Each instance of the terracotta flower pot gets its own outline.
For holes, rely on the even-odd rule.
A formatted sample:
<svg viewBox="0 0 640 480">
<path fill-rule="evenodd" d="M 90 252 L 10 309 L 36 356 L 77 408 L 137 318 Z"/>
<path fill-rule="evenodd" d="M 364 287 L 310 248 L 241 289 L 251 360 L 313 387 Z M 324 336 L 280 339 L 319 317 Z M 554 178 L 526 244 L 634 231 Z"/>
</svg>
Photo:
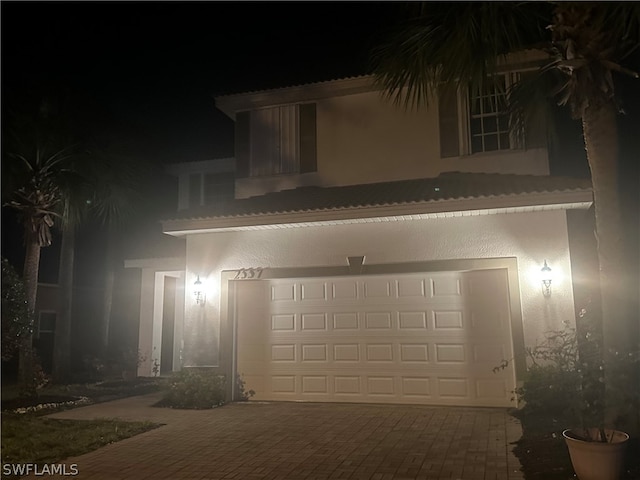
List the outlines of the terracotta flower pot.
<svg viewBox="0 0 640 480">
<path fill-rule="evenodd" d="M 573 468 L 579 480 L 619 480 L 624 464 L 624 455 L 629 435 L 620 431 L 609 429 L 603 429 L 607 438 L 607 442 L 587 441 L 581 438 L 599 438 L 598 428 L 589 429 L 569 429 L 562 432 L 568 447 Z"/>
</svg>

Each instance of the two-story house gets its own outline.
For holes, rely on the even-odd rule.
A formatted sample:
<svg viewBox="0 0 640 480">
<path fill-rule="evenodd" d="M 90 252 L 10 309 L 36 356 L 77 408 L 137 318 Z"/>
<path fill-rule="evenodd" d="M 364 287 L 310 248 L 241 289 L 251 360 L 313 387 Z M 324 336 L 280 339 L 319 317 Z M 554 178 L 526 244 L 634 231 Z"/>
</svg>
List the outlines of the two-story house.
<svg viewBox="0 0 640 480">
<path fill-rule="evenodd" d="M 410 111 L 385 100 L 370 76 L 366 76 L 218 97 L 215 105 L 235 122 L 235 159 L 175 166 L 180 186 L 180 207 L 174 217 L 162 221 L 165 234 L 186 238 L 186 259 L 128 261 L 128 266 L 143 269 L 140 317 L 140 350 L 150 355 L 138 374 L 151 375 L 152 361 L 172 363 L 172 369 L 205 365 L 229 376 L 240 375 L 259 400 L 350 401 L 485 406 L 512 406 L 512 391 L 525 370 L 525 346 L 535 344 L 547 331 L 575 318 L 566 211 L 588 208 L 593 200 L 589 181 L 549 176 L 548 152 L 540 138 L 514 135 L 507 124 L 504 87 L 528 65 L 524 62 L 505 70 L 500 82 L 478 93 L 460 90 L 424 108 Z M 168 304 L 163 292 L 166 279 L 177 283 L 174 299 Z M 171 310 L 170 334 L 163 333 L 163 308 Z M 227 181 L 235 164 L 235 190 L 215 187 Z M 503 360 L 512 360 L 504 370 L 492 371 Z M 170 338 L 171 349 L 162 349 L 163 337 Z M 228 198 L 213 202 L 217 194 Z"/>
</svg>

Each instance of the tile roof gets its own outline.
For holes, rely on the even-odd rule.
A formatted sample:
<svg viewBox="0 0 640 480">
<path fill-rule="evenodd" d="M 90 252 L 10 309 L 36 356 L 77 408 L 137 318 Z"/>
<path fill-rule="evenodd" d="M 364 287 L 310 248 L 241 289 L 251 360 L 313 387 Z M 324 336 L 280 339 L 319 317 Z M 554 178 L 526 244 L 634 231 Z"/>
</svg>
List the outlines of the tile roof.
<svg viewBox="0 0 640 480">
<path fill-rule="evenodd" d="M 364 73 L 366 74 L 356 75 L 342 76 L 323 80 L 303 82 L 298 82 L 290 85 L 249 90 L 245 90 L 221 94 L 215 96 L 216 99 L 223 99 L 228 97 L 232 97 L 250 95 L 279 91 L 294 88 L 317 86 L 334 83 L 340 81 L 362 79 L 373 79 L 373 75 L 368 73 Z"/>
<path fill-rule="evenodd" d="M 587 192 L 591 190 L 591 183 L 589 179 L 562 177 L 503 174 L 447 172 L 441 174 L 437 177 L 368 184 L 326 187 L 310 186 L 270 193 L 244 199 L 237 199 L 215 205 L 182 211 L 167 220 L 178 220 L 232 217 L 250 215 L 296 213 L 337 210 L 349 208 L 402 205 L 451 200 L 510 196 L 536 193 Z"/>
</svg>

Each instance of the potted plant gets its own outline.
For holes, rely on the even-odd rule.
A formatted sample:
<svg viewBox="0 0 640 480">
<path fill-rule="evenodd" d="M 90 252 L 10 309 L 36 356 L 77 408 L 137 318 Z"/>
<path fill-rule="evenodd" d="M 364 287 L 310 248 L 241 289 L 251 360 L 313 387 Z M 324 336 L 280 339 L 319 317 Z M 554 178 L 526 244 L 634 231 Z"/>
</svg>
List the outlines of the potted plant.
<svg viewBox="0 0 640 480">
<path fill-rule="evenodd" d="M 561 421 L 567 426 L 577 426 L 563 430 L 562 435 L 568 448 L 572 466 L 579 480 L 619 480 L 624 466 L 624 456 L 629 437 L 628 433 L 617 429 L 615 425 L 624 425 L 629 419 L 621 418 L 605 427 L 603 365 L 601 360 L 599 336 L 594 331 L 587 328 L 578 336 L 575 328 L 566 325 L 562 330 L 547 332 L 543 341 L 535 346 L 527 348 L 528 370 L 522 386 L 515 390 L 515 394 L 524 405 L 521 409 L 521 415 L 543 415 L 552 417 L 556 423 Z M 608 365 L 612 372 L 632 380 L 637 373 L 638 357 L 637 352 L 616 355 Z M 632 414 L 638 405 L 638 391 L 634 388 L 626 388 L 617 393 L 613 400 Z M 590 326 L 584 308 L 579 316 L 586 321 L 581 327 Z M 496 370 L 509 364 L 504 361 Z"/>
<path fill-rule="evenodd" d="M 606 364 L 603 361 L 601 337 L 595 319 L 591 313 L 591 303 L 589 302 L 579 313 L 578 320 L 582 328 L 582 336 L 573 335 L 572 341 L 576 346 L 576 358 L 580 363 L 576 365 L 580 380 L 580 388 L 575 400 L 582 427 L 566 429 L 563 434 L 575 472 L 580 480 L 619 480 L 624 467 L 625 452 L 630 438 L 628 432 L 617 429 L 621 425 L 631 426 L 638 421 L 637 409 L 640 404 L 640 393 L 632 386 L 637 382 L 639 351 L 609 353 Z M 607 406 L 613 407 L 619 418 L 610 418 L 605 412 L 603 373 L 613 380 L 608 387 Z M 609 428 L 605 427 L 605 417 L 608 421 Z"/>
<path fill-rule="evenodd" d="M 567 445 L 573 467 L 579 480 L 618 480 L 623 470 L 625 452 L 629 435 L 621 431 L 602 427 L 592 428 L 567 429 L 562 432 Z"/>
</svg>

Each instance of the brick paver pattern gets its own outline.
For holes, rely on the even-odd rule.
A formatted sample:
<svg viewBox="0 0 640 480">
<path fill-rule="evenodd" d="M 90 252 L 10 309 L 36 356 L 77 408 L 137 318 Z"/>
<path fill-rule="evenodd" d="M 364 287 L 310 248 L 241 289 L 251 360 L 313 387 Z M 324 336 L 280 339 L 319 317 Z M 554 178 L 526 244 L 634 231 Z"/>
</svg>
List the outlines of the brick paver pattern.
<svg viewBox="0 0 640 480">
<path fill-rule="evenodd" d="M 503 409 L 364 404 L 269 402 L 236 403 L 209 410 L 181 410 L 150 407 L 159 397 L 153 394 L 84 407 L 54 414 L 54 418 L 90 419 L 95 418 L 118 418 L 128 420 L 148 420 L 164 424 L 159 428 L 101 448 L 93 452 L 64 460 L 65 465 L 77 464 L 79 472 L 77 478 L 101 480 L 133 479 L 174 480 L 218 479 L 309 480 L 347 479 L 356 480 L 453 480 L 520 480 L 524 478 L 518 460 L 511 452 L 514 442 L 521 437 L 520 424 Z"/>
</svg>

